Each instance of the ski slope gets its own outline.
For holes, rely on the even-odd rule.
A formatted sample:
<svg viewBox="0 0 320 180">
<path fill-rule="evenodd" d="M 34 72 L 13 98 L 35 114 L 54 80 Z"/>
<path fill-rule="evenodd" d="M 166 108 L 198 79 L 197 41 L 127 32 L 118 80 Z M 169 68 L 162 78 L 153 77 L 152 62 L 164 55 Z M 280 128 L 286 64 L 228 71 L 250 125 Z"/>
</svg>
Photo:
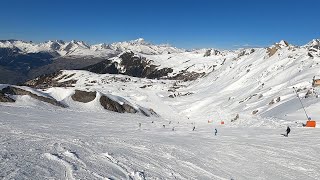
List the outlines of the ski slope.
<svg viewBox="0 0 320 180">
<path fill-rule="evenodd" d="M 320 147 L 319 137 L 320 133 L 319 128 L 312 129 L 300 128 L 292 128 L 292 132 L 287 138 L 279 135 L 284 132 L 285 128 L 241 128 L 223 127 L 216 124 L 196 125 L 196 130 L 192 131 L 192 124 L 175 120 L 170 121 L 159 118 L 148 118 L 138 115 L 120 114 L 109 112 L 91 112 L 49 107 L 24 107 L 12 105 L 1 105 L 0 130 L 0 178 L 5 179 L 230 179 L 320 179 L 320 159 L 319 155 Z M 214 137 L 214 128 L 218 128 L 218 135 Z M 140 129 L 138 123 L 142 124 Z M 175 126 L 175 131 L 171 130 Z"/>
</svg>

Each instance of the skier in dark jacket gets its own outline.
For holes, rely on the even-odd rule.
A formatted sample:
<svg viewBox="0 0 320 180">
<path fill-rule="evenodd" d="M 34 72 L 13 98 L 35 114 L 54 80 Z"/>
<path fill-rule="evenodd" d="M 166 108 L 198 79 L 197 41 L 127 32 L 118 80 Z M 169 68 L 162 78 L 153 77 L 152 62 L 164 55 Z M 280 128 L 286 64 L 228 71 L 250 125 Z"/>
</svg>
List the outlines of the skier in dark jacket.
<svg viewBox="0 0 320 180">
<path fill-rule="evenodd" d="M 215 127 L 215 137 L 217 134 L 217 129 Z"/>
<path fill-rule="evenodd" d="M 289 134 L 291 130 L 289 126 L 287 126 L 286 133 L 287 133 L 286 135 L 288 138 L 288 134 Z"/>
</svg>

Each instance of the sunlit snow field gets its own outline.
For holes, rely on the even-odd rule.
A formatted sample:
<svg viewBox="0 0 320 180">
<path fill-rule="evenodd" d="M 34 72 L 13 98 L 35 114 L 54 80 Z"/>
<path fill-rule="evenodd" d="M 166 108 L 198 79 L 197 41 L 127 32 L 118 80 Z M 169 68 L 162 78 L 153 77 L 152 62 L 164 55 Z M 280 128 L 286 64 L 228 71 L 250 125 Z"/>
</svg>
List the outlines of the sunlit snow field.
<svg viewBox="0 0 320 180">
<path fill-rule="evenodd" d="M 288 137 L 280 136 L 286 128 L 248 127 L 224 127 L 216 123 L 202 124 L 196 125 L 196 130 L 192 131 L 193 125 L 176 119 L 171 121 L 160 118 L 149 118 L 138 115 L 120 114 L 109 112 L 91 112 L 70 110 L 66 109 L 10 106 L 0 105 L 0 178 L 5 179 L 155 179 L 320 179 L 320 143 L 319 139 L 320 133 L 320 128 L 311 129 L 294 127 Z M 218 134 L 214 137 L 214 128 L 218 128 Z"/>
</svg>

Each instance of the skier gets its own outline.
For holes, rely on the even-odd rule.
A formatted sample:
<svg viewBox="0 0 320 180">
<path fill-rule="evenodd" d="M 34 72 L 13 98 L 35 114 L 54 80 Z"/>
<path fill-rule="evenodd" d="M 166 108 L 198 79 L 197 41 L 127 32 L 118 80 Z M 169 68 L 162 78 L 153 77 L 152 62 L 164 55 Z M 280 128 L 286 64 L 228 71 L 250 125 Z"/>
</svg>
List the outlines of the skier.
<svg viewBox="0 0 320 180">
<path fill-rule="evenodd" d="M 196 130 L 195 129 L 195 126 L 194 126 L 192 131 Z"/>
<path fill-rule="evenodd" d="M 215 137 L 217 134 L 217 129 L 215 127 Z"/>
<path fill-rule="evenodd" d="M 141 128 L 141 123 L 139 123 L 139 128 Z"/>
<path fill-rule="evenodd" d="M 289 126 L 288 127 L 287 125 L 286 134 L 287 132 L 286 137 L 288 137 L 288 133 L 289 134 L 291 130 Z"/>
</svg>

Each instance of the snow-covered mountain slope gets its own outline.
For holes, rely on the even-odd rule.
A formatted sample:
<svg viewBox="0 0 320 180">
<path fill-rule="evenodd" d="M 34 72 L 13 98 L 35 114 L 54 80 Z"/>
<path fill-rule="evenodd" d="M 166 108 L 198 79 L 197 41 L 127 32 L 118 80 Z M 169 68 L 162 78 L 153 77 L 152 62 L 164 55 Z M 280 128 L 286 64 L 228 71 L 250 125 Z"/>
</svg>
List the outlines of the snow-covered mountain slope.
<svg viewBox="0 0 320 180">
<path fill-rule="evenodd" d="M 49 107 L 50 104 L 59 108 L 61 107 L 76 110 L 87 110 L 98 111 L 98 112 L 107 110 L 116 112 L 121 113 L 136 113 L 144 115 L 149 117 L 154 116 L 158 117 L 158 114 L 153 110 L 149 108 L 145 108 L 134 103 L 128 101 L 124 98 L 119 96 L 113 95 L 107 92 L 103 93 L 97 90 L 91 91 L 74 88 L 52 88 L 45 91 L 41 90 L 37 90 L 32 88 L 23 86 L 0 85 L 0 102 L 11 103 L 22 106 L 43 106 Z"/>
<path fill-rule="evenodd" d="M 241 117 L 237 120 L 233 120 L 235 124 L 248 124 L 252 125 L 252 117 L 256 117 L 257 121 L 253 123 L 259 123 L 259 118 L 276 118 L 269 121 L 278 125 L 287 122 L 294 125 L 297 122 L 301 126 L 307 119 L 293 88 L 296 87 L 300 98 L 305 106 L 309 117 L 320 120 L 320 110 L 317 108 L 320 104 L 320 91 L 319 87 L 312 87 L 313 77 L 320 78 L 320 56 L 304 48 L 299 48 L 285 45 L 281 46 L 275 45 L 277 49 L 270 58 L 269 49 L 258 49 L 251 54 L 241 56 L 234 59 L 227 59 L 224 63 L 217 66 L 215 70 L 207 76 L 192 83 L 186 88 L 178 89 L 179 93 L 193 92 L 193 95 L 186 97 L 182 97 L 178 107 L 181 114 L 194 118 L 198 121 L 223 119 L 229 121 L 234 119 L 238 113 Z"/>
<path fill-rule="evenodd" d="M 167 112 L 171 112 L 170 117 L 178 117 L 178 114 L 171 109 L 162 99 L 172 94 L 169 90 L 174 86 L 175 81 L 169 80 L 158 80 L 138 78 L 123 75 L 97 74 L 86 71 L 72 70 L 62 71 L 50 76 L 45 76 L 26 82 L 25 84 L 32 87 L 40 89 L 56 99 L 61 100 L 67 97 L 60 97 L 64 91 L 68 92 L 69 91 L 74 92 L 74 89 L 86 91 L 97 91 L 106 94 L 122 97 L 129 101 L 132 104 L 137 104 L 138 106 L 147 107 L 152 109 L 161 116 L 167 114 Z M 67 96 L 70 93 L 66 93 Z"/>
<path fill-rule="evenodd" d="M 193 56 L 193 54 L 188 54 L 190 59 L 186 59 L 187 55 L 183 53 L 155 56 L 157 55 L 148 56 L 140 54 L 136 54 L 131 51 L 129 52 L 124 52 L 118 56 L 84 68 L 82 69 L 92 72 L 102 74 L 108 73 L 111 74 L 122 74 L 131 76 L 136 77 L 154 79 L 166 79 L 185 80 L 187 81 L 194 80 L 214 70 L 214 66 L 215 61 L 209 60 L 204 60 L 202 63 L 201 55 L 195 55 L 196 57 Z"/>
<path fill-rule="evenodd" d="M 174 116 L 165 118 L 178 118 L 195 122 L 206 123 L 213 120 L 217 122 L 224 120 L 230 125 L 239 125 L 259 126 L 263 125 L 274 126 L 280 126 L 287 123 L 299 126 L 307 119 L 293 88 L 296 87 L 299 95 L 302 99 L 309 116 L 316 119 L 320 119 L 317 107 L 319 103 L 319 87 L 312 87 L 313 76 L 320 78 L 319 66 L 320 58 L 315 54 L 311 58 L 308 49 L 295 47 L 288 45 L 280 46 L 276 44 L 277 49 L 271 58 L 268 52 L 270 48 L 241 50 L 237 53 L 222 55 L 204 56 L 200 54 L 187 53 L 157 56 L 151 54 L 145 57 L 158 60 L 152 62 L 162 67 L 170 67 L 178 72 L 184 69 L 206 73 L 195 81 L 176 81 L 143 79 L 119 75 L 99 74 L 89 73 L 85 71 L 65 71 L 53 77 L 59 80 L 60 84 L 56 82 L 51 82 L 52 77 L 48 80 L 41 78 L 31 81 L 28 85 L 42 87 L 43 82 L 50 86 L 64 86 L 69 83 L 73 86 L 102 91 L 107 90 L 140 103 L 154 109 L 165 117 L 168 111 L 174 112 Z M 239 114 L 239 119 L 233 119 Z"/>
<path fill-rule="evenodd" d="M 298 93 L 312 118 L 319 118 L 316 108 L 319 103 L 319 87 L 312 87 L 313 78 L 320 78 L 319 66 L 320 58 L 317 48 L 317 39 L 301 47 L 291 45 L 285 41 L 281 41 L 267 48 L 242 49 L 231 51 L 220 51 L 213 49 L 207 49 L 176 53 L 150 55 L 134 52 L 126 52 L 95 65 L 90 66 L 89 71 L 101 73 L 99 75 L 82 71 L 67 71 L 39 78 L 31 82 L 32 86 L 38 87 L 73 86 L 103 91 L 107 88 L 116 89 L 112 91 L 123 97 L 132 97 L 134 102 L 135 93 L 145 99 L 138 103 L 147 104 L 147 107 L 156 108 L 158 103 L 163 104 L 164 109 L 162 114 L 166 115 L 166 110 L 172 108 L 176 116 L 182 115 L 186 119 L 192 119 L 197 122 L 206 122 L 210 120 L 223 119 L 228 122 L 232 120 L 232 124 L 238 124 L 259 125 L 259 118 L 276 118 L 300 125 L 306 118 L 295 94 L 293 87 L 297 88 Z M 134 83 L 141 82 L 136 85 L 129 85 L 136 88 L 130 90 L 125 88 L 131 81 L 123 80 L 119 85 L 111 80 L 106 83 L 103 79 L 116 77 L 120 79 L 134 79 Z M 150 79 L 171 79 L 176 81 L 154 80 Z M 105 73 L 130 75 L 129 76 L 115 75 L 109 75 Z M 147 44 L 141 40 L 134 43 Z M 52 79 L 63 81 L 63 83 L 52 81 Z M 253 116 L 258 122 L 251 122 Z M 147 87 L 141 92 L 139 87 Z M 153 94 L 146 97 L 140 94 Z M 144 80 L 139 79 L 145 77 L 151 80 Z M 165 82 L 170 82 L 170 87 Z M 217 118 L 218 114 L 222 117 Z M 138 77 L 133 78 L 128 76 Z"/>
</svg>

